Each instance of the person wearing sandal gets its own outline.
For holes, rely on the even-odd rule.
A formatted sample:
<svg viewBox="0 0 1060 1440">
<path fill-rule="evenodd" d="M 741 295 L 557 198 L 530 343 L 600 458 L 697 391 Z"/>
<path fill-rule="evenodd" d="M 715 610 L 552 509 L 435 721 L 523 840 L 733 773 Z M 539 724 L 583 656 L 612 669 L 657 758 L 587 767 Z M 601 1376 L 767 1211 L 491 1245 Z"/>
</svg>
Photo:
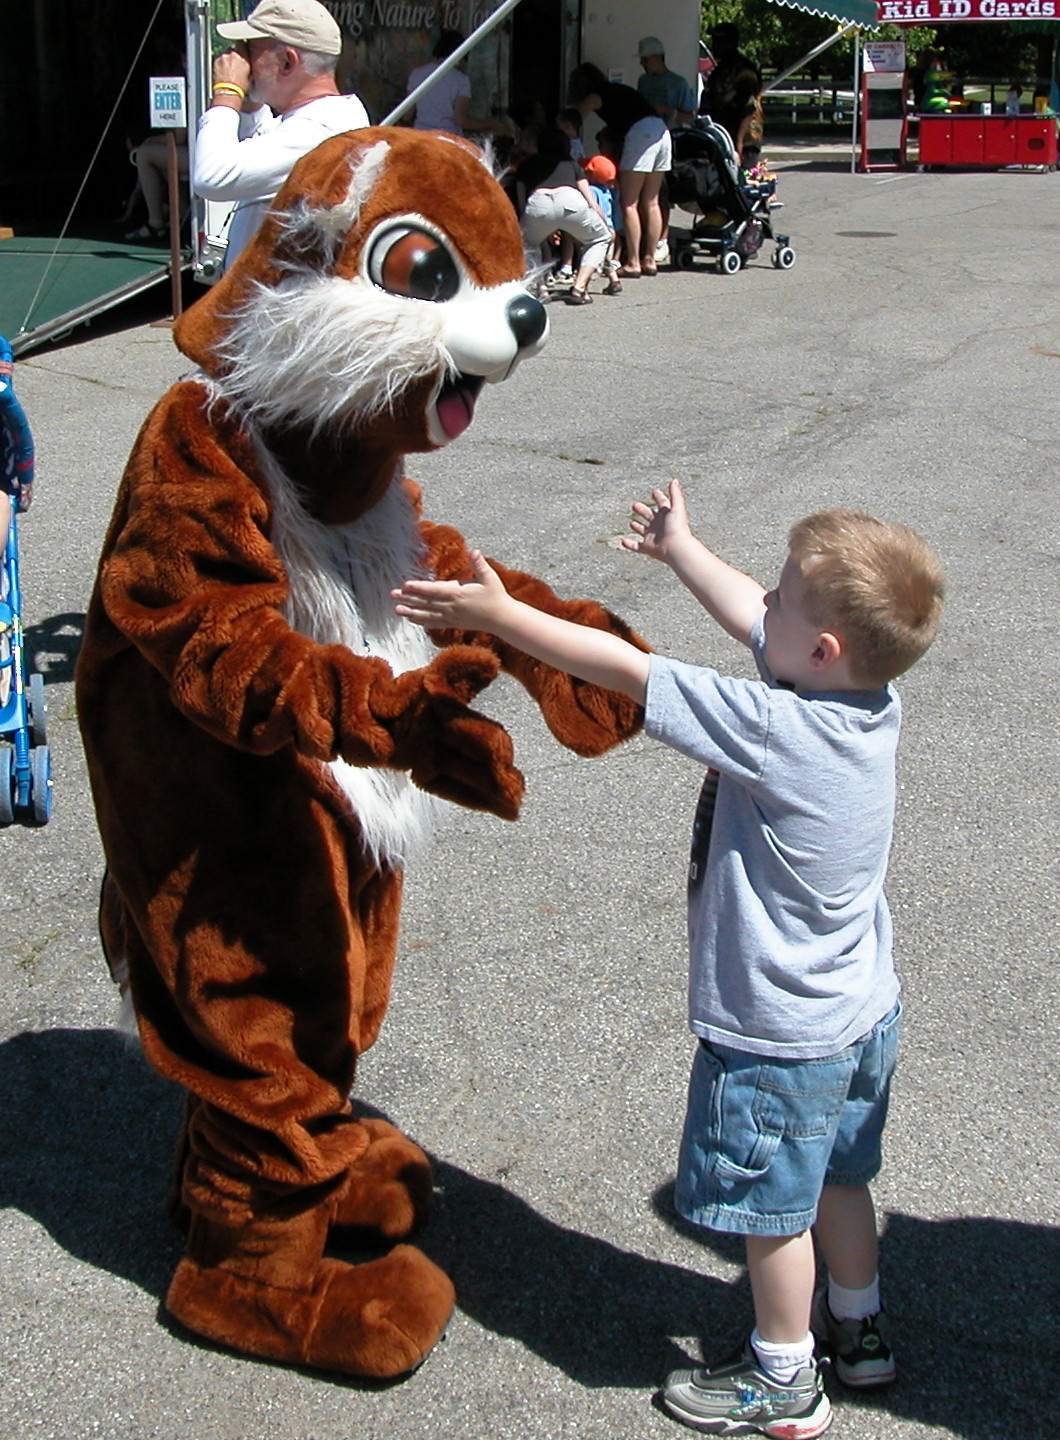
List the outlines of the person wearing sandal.
<svg viewBox="0 0 1060 1440">
<path fill-rule="evenodd" d="M 569 90 L 571 102 L 585 115 L 596 113 L 621 147 L 619 166 L 620 200 L 625 228 L 626 258 L 617 275 L 633 279 L 657 274 L 655 255 L 664 224 L 659 200 L 663 179 L 672 166 L 672 144 L 666 123 L 633 87 L 610 82 L 598 67 L 585 62 L 572 72 Z"/>
<path fill-rule="evenodd" d="M 570 236 L 581 247 L 580 262 L 566 302 L 572 305 L 592 304 L 588 289 L 593 273 L 605 263 L 612 240 L 612 232 L 594 198 L 585 174 L 570 158 L 568 137 L 557 129 L 543 129 L 537 137 L 537 153 L 520 167 L 517 183 L 517 204 L 529 268 L 540 264 L 542 243 L 557 231 Z"/>
</svg>

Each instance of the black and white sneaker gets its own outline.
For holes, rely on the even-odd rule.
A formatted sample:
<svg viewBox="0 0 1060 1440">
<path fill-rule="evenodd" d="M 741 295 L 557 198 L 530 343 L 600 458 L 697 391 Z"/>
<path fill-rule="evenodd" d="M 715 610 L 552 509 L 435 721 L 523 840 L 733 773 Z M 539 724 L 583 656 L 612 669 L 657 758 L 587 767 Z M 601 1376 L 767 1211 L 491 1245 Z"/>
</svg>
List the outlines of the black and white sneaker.
<svg viewBox="0 0 1060 1440">
<path fill-rule="evenodd" d="M 828 1305 L 826 1288 L 822 1288 L 815 1296 L 811 1320 L 812 1331 L 832 1360 L 836 1374 L 843 1383 L 853 1388 L 870 1388 L 888 1385 L 896 1379 L 896 1364 L 890 1344 L 885 1313 L 881 1310 L 874 1315 L 860 1319 L 835 1319 Z"/>
</svg>

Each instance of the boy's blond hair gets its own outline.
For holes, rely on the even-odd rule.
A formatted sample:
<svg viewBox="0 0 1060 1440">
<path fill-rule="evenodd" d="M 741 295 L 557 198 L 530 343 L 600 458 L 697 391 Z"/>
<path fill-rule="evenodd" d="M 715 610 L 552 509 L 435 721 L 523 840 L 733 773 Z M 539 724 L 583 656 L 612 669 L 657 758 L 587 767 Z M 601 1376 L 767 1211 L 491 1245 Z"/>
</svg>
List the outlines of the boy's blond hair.
<svg viewBox="0 0 1060 1440">
<path fill-rule="evenodd" d="M 942 610 L 944 583 L 942 564 L 926 541 L 906 525 L 885 522 L 860 511 L 837 508 L 816 512 L 793 525 L 789 538 L 790 552 L 804 579 L 811 622 L 834 628 L 844 646 L 853 680 L 867 687 L 878 688 L 905 671 L 927 650 L 935 636 Z"/>
</svg>

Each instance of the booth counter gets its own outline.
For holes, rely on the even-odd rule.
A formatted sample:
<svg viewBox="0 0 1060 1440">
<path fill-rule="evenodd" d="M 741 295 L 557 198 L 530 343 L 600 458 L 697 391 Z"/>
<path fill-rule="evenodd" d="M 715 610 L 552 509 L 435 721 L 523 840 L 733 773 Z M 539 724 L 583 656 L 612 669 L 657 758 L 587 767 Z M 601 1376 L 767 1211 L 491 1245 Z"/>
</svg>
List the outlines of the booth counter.
<svg viewBox="0 0 1060 1440">
<path fill-rule="evenodd" d="M 969 113 L 923 114 L 919 116 L 919 161 L 924 167 L 974 167 L 1001 168 L 1013 165 L 1045 167 L 1055 171 L 1058 159 L 1057 121 L 1055 117 L 1034 114 L 1010 115 L 988 115 Z"/>
</svg>

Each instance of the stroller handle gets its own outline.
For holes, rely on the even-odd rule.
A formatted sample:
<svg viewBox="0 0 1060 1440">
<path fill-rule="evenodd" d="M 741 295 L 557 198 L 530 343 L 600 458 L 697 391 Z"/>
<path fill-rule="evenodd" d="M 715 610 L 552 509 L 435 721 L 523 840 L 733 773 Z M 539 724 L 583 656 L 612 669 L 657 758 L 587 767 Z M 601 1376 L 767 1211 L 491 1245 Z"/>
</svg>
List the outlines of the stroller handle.
<svg viewBox="0 0 1060 1440">
<path fill-rule="evenodd" d="M 14 392 L 13 381 L 13 351 L 7 338 L 0 334 L 0 417 L 13 458 L 13 471 L 18 490 L 18 510 L 28 509 L 28 493 L 34 481 L 35 454 L 32 436 L 27 418 Z"/>
</svg>

